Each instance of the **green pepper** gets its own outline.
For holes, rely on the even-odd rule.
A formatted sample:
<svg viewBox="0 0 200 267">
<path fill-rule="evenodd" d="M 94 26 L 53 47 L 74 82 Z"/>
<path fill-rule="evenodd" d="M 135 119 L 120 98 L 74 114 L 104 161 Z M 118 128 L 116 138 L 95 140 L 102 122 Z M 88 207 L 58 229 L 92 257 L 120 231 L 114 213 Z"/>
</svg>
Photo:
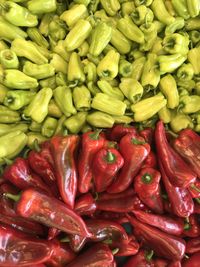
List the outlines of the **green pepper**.
<svg viewBox="0 0 200 267">
<path fill-rule="evenodd" d="M 96 66 L 92 61 L 91 63 L 88 59 L 87 62 L 83 63 L 85 64 L 84 67 L 84 73 L 86 77 L 86 81 L 89 82 L 95 82 L 97 78 L 97 73 Z"/>
<path fill-rule="evenodd" d="M 75 4 L 69 9 L 63 12 L 60 17 L 61 20 L 65 21 L 65 22 L 70 29 L 78 20 L 86 18 L 88 16 L 88 12 L 86 6 L 83 4 Z"/>
<path fill-rule="evenodd" d="M 52 21 L 50 22 L 49 27 L 49 35 L 53 40 L 57 42 L 57 41 L 62 40 L 65 38 L 67 32 L 67 28 L 65 22 L 60 19 L 59 16 L 55 15 Z"/>
<path fill-rule="evenodd" d="M 118 88 L 113 88 L 109 82 L 105 80 L 101 79 L 103 80 L 98 80 L 97 84 L 101 91 L 106 94 L 109 95 L 109 96 L 122 101 L 124 100 L 124 96 L 120 89 Z"/>
<path fill-rule="evenodd" d="M 125 114 L 126 106 L 126 104 L 119 100 L 104 93 L 97 93 L 94 97 L 91 104 L 91 107 L 100 111 L 105 112 L 111 115 L 115 115 L 120 116 Z"/>
<path fill-rule="evenodd" d="M 184 113 L 187 114 L 198 112 L 200 109 L 200 96 L 196 95 L 185 95 L 187 96 L 182 96 L 180 99 L 179 110 Z"/>
<path fill-rule="evenodd" d="M 146 62 L 145 62 L 141 78 L 141 83 L 144 88 L 148 91 L 156 88 L 160 80 L 160 73 L 156 66 L 157 62 L 157 55 L 152 53 L 148 53 Z"/>
<path fill-rule="evenodd" d="M 131 78 L 135 79 L 139 81 L 141 77 L 143 70 L 146 59 L 144 56 L 139 58 L 138 58 L 133 61 L 132 65 L 132 69 Z"/>
<path fill-rule="evenodd" d="M 194 71 L 193 67 L 191 63 L 186 63 L 188 64 L 183 64 L 177 71 L 177 78 L 184 81 L 188 81 L 192 79 L 194 75 Z"/>
<path fill-rule="evenodd" d="M 65 129 L 63 128 L 65 128 L 63 124 L 66 119 L 66 118 L 63 114 L 59 119 L 57 123 L 57 125 L 54 135 L 65 135 Z"/>
<path fill-rule="evenodd" d="M 19 38 L 23 39 L 27 37 L 27 33 L 20 28 L 12 24 L 7 21 L 1 16 L 0 17 L 0 38 L 3 39 L 10 41 L 15 40 L 13 39 Z"/>
<path fill-rule="evenodd" d="M 159 88 L 160 90 L 164 95 L 167 99 L 167 107 L 173 109 L 179 105 L 179 94 L 177 88 L 176 81 L 172 75 L 168 74 L 164 76 L 160 79 Z"/>
<path fill-rule="evenodd" d="M 90 92 L 92 96 L 94 96 L 101 91 L 99 89 L 92 81 L 87 83 L 87 87 Z"/>
<path fill-rule="evenodd" d="M 57 6 L 56 5 L 56 0 L 30 0 L 29 2 L 28 0 L 27 6 L 30 11 L 34 14 L 38 14 L 49 13 L 55 11 L 56 11 Z"/>
<path fill-rule="evenodd" d="M 29 128 L 27 128 L 31 131 L 35 132 L 39 132 L 40 134 L 42 125 L 41 123 L 34 122 L 36 121 L 31 121 L 30 125 L 29 123 Z"/>
<path fill-rule="evenodd" d="M 86 20 L 80 19 L 73 27 L 67 35 L 65 39 L 65 46 L 67 50 L 68 51 L 72 51 L 78 48 L 88 37 L 92 29 L 91 23 Z"/>
<path fill-rule="evenodd" d="M 48 63 L 48 59 L 38 50 L 32 41 L 27 41 L 22 39 L 16 38 L 12 43 L 11 48 L 16 54 L 16 55 L 20 57 L 24 57 L 30 60 L 34 63 L 39 64 L 44 64 Z"/>
<path fill-rule="evenodd" d="M 85 77 L 83 65 L 78 54 L 79 53 L 73 52 L 70 57 L 69 61 L 67 74 L 68 78 L 68 80 L 70 83 L 70 87 L 74 87 L 78 85 L 80 85 L 85 81 L 86 77 Z"/>
<path fill-rule="evenodd" d="M 0 84 L 0 103 L 3 103 L 4 99 L 6 95 L 9 90 L 7 87 L 2 84 Z"/>
<path fill-rule="evenodd" d="M 9 49 L 8 45 L 4 42 L 6 41 L 0 40 L 0 51 L 7 49 Z"/>
<path fill-rule="evenodd" d="M 46 58 L 47 58 L 48 61 L 51 57 L 51 51 L 50 51 L 46 48 L 43 46 L 41 46 L 34 42 L 32 42 L 33 44 L 40 53 Z M 44 62 L 43 64 L 45 64 Z M 50 36 L 49 37 L 50 39 Z"/>
<path fill-rule="evenodd" d="M 87 56 L 87 55 L 89 51 L 89 45 L 87 41 L 84 41 L 77 49 L 78 54 L 80 57 Z"/>
<path fill-rule="evenodd" d="M 43 47 L 47 48 L 49 47 L 49 43 L 48 42 L 38 29 L 39 28 L 33 27 L 27 29 L 27 33 L 30 39 L 34 42 L 38 44 L 39 46 L 43 46 Z"/>
<path fill-rule="evenodd" d="M 31 102 L 34 97 L 36 93 L 30 91 L 20 90 L 11 90 L 9 91 L 8 91 L 4 99 L 4 105 L 8 107 L 13 110 L 18 110 L 27 105 Z"/>
<path fill-rule="evenodd" d="M 58 105 L 56 103 L 54 99 L 51 99 L 48 106 L 48 115 L 56 118 L 60 118 L 62 116 L 62 112 Z"/>
<path fill-rule="evenodd" d="M 119 74 L 123 77 L 130 77 L 132 73 L 133 69 L 133 68 L 132 64 L 128 61 L 122 58 L 121 60 L 120 58 L 119 65 Z"/>
<path fill-rule="evenodd" d="M 190 92 L 194 89 L 195 85 L 195 81 L 193 80 L 185 80 L 177 79 L 176 82 L 178 87 L 180 87 L 186 89 Z"/>
<path fill-rule="evenodd" d="M 129 116 L 124 115 L 122 116 L 113 116 L 115 115 L 112 116 L 116 124 L 129 124 L 133 122 L 133 118 L 132 118 Z"/>
<path fill-rule="evenodd" d="M 174 71 L 184 63 L 184 62 L 187 58 L 186 56 L 179 54 L 173 54 L 171 55 L 162 55 L 158 56 L 158 66 L 161 75 L 166 73 L 170 73 Z"/>
<path fill-rule="evenodd" d="M 4 162 L 4 158 L 6 158 L 10 159 L 16 156 L 20 153 L 27 143 L 27 137 L 25 133 L 21 131 L 17 130 L 16 131 L 12 131 L 0 137 L 0 164 L 3 164 Z"/>
<path fill-rule="evenodd" d="M 190 16 L 188 11 L 187 6 L 186 0 L 172 0 L 172 4 L 177 14 L 181 17 L 187 20 Z"/>
<path fill-rule="evenodd" d="M 200 11 L 200 4 L 199 0 L 186 0 L 186 3 L 187 7 L 190 17 L 192 17 L 193 18 L 198 16 Z"/>
<path fill-rule="evenodd" d="M 28 9 L 11 1 L 6 1 L 6 2 L 1 4 L 1 13 L 6 20 L 12 24 L 16 26 L 27 27 L 33 27 L 37 25 L 38 24 L 38 20 L 36 15 L 31 14 Z"/>
<path fill-rule="evenodd" d="M 189 43 L 189 38 L 178 33 L 172 33 L 174 34 L 167 35 L 163 40 L 163 46 L 165 51 L 171 54 L 176 54 L 178 53 L 184 55 L 188 53 L 189 49 L 188 47 Z"/>
<path fill-rule="evenodd" d="M 48 70 L 49 74 L 53 75 L 53 71 L 57 72 L 61 72 L 65 74 L 69 73 L 68 72 L 68 63 L 59 55 L 55 53 L 52 54 L 52 59 L 50 60 L 50 64 L 48 64 L 49 68 L 50 69 L 46 70 L 46 75 Z M 51 73 L 50 71 L 51 69 Z"/>
<path fill-rule="evenodd" d="M 152 11 L 144 5 L 141 5 L 139 6 L 130 14 L 131 18 L 136 25 L 141 25 L 145 23 L 151 23 L 153 21 L 154 15 Z"/>
<path fill-rule="evenodd" d="M 184 18 L 180 17 L 176 17 L 173 23 L 172 23 L 168 25 L 167 26 L 165 29 L 165 35 L 170 35 L 174 33 L 178 30 L 182 29 L 184 27 L 185 23 L 185 22 Z"/>
<path fill-rule="evenodd" d="M 124 18 L 119 19 L 117 24 L 117 28 L 129 39 L 137 43 L 144 43 L 144 35 L 142 31 L 135 25 L 130 16 L 126 15 L 125 14 Z"/>
<path fill-rule="evenodd" d="M 33 99 L 30 103 L 24 110 L 24 115 L 28 117 L 31 117 L 32 120 L 34 120 L 39 123 L 43 122 L 48 113 L 48 105 L 52 97 L 53 93 L 51 88 L 42 88 L 41 90 L 37 92 Z"/>
<path fill-rule="evenodd" d="M 135 5 L 138 6 L 142 5 L 149 6 L 152 4 L 153 0 L 134 0 Z"/>
<path fill-rule="evenodd" d="M 9 88 L 21 89 L 25 89 L 36 88 L 38 85 L 38 83 L 36 79 L 29 76 L 18 70 L 12 69 L 6 69 L 3 73 L 2 82 L 1 80 L 2 84 Z"/>
<path fill-rule="evenodd" d="M 87 114 L 87 112 L 78 112 L 78 113 L 66 119 L 63 124 L 69 131 L 70 133 L 75 134 L 79 133 L 81 129 L 82 129 L 86 122 Z"/>
<path fill-rule="evenodd" d="M 130 52 L 131 48 L 131 42 L 130 40 L 126 38 L 124 34 L 114 27 L 112 27 L 112 34 L 110 42 L 118 51 L 121 54 L 126 54 Z"/>
<path fill-rule="evenodd" d="M 185 29 L 188 31 L 195 30 L 199 30 L 200 28 L 200 18 L 198 17 L 194 17 L 196 18 L 191 18 L 186 21 L 185 24 Z"/>
<path fill-rule="evenodd" d="M 9 49 L 5 49 L 5 50 L 0 51 L 0 62 L 3 68 L 8 69 L 17 69 L 19 66 L 19 61 L 17 56 L 14 51 L 13 51 Z"/>
<path fill-rule="evenodd" d="M 170 122 L 170 126 L 173 132 L 177 133 L 184 129 L 189 128 L 193 129 L 194 126 L 192 121 L 189 116 L 184 114 L 179 114 L 179 113 L 175 115 L 174 115 L 171 120 Z"/>
<path fill-rule="evenodd" d="M 54 76 L 47 78 L 39 81 L 39 85 L 42 87 L 40 88 L 49 87 L 52 89 L 55 89 L 57 85 L 56 82 L 56 77 Z"/>
<path fill-rule="evenodd" d="M 131 105 L 131 109 L 134 113 L 134 121 L 138 122 L 145 121 L 151 118 L 162 108 L 167 105 L 167 101 L 161 93 L 158 94 L 152 97 L 147 98 L 142 100 L 137 103 Z"/>
<path fill-rule="evenodd" d="M 164 51 L 162 43 L 163 39 L 157 36 L 154 43 L 151 48 L 150 51 L 150 52 L 155 54 L 160 55 L 166 54 L 165 49 Z"/>
<path fill-rule="evenodd" d="M 28 125 L 25 123 L 20 123 L 8 124 L 10 125 L 6 124 L 0 123 L 0 136 L 2 136 L 11 132 L 15 131 L 19 131 L 24 132 L 24 133 L 28 131 Z"/>
<path fill-rule="evenodd" d="M 67 75 L 62 72 L 58 72 L 55 77 L 56 77 L 56 85 L 59 86 L 64 86 L 68 84 L 67 79 Z"/>
<path fill-rule="evenodd" d="M 194 70 L 194 74 L 199 75 L 200 73 L 200 63 L 199 65 L 200 59 L 200 47 L 195 47 L 197 48 L 190 49 L 187 56 L 188 56 L 188 61 L 191 63 Z"/>
<path fill-rule="evenodd" d="M 42 79 L 50 77 L 54 75 L 55 74 L 55 70 L 53 66 L 49 64 L 45 64 L 39 65 L 33 63 L 29 61 L 26 61 L 23 67 L 23 72 L 27 75 L 33 77 L 37 79 Z"/>
<path fill-rule="evenodd" d="M 135 5 L 133 1 L 126 1 L 128 2 L 123 2 L 121 5 L 121 10 L 122 16 L 129 15 L 135 10 Z"/>
<path fill-rule="evenodd" d="M 0 105 L 0 123 L 9 123 L 7 124 L 19 122 L 21 120 L 20 115 L 17 111 L 14 111 L 9 108 L 2 105 Z"/>
<path fill-rule="evenodd" d="M 171 0 L 165 0 L 164 4 L 165 4 L 167 10 L 171 16 L 175 17 L 177 15 L 173 6 Z"/>
<path fill-rule="evenodd" d="M 42 16 L 40 24 L 38 28 L 41 34 L 45 36 L 46 37 L 48 36 L 49 26 L 49 24 L 52 20 L 55 14 L 53 13 L 47 13 Z"/>
<path fill-rule="evenodd" d="M 166 106 L 162 108 L 158 111 L 158 113 L 159 119 L 163 121 L 164 124 L 165 122 L 165 124 L 170 122 L 171 120 L 171 113 L 170 108 L 169 110 Z"/>
<path fill-rule="evenodd" d="M 123 93 L 131 102 L 131 103 L 135 103 L 139 101 L 141 98 L 143 94 L 143 88 L 141 84 L 136 80 L 132 78 L 122 78 L 121 80 L 121 84 L 120 82 L 119 87 Z"/>
<path fill-rule="evenodd" d="M 35 147 L 35 142 L 37 141 L 38 144 L 40 144 L 46 141 L 47 139 L 47 138 L 43 136 L 39 133 L 35 132 L 28 132 L 27 135 L 28 140 L 27 141 L 27 145 L 30 149 L 34 149 Z"/>
<path fill-rule="evenodd" d="M 196 30 L 193 30 L 189 32 L 190 39 L 192 43 L 193 46 L 199 42 L 200 42 L 200 32 Z"/>
<path fill-rule="evenodd" d="M 165 24 L 158 20 L 154 20 L 152 23 L 155 25 L 157 32 L 158 33 L 162 33 L 164 30 L 166 26 Z"/>
<path fill-rule="evenodd" d="M 103 78 L 107 80 L 111 80 L 117 76 L 118 72 L 118 67 L 120 56 L 121 55 L 117 52 L 113 50 L 110 50 L 99 63 L 97 67 L 97 73 L 100 78 Z"/>
<path fill-rule="evenodd" d="M 111 39 L 112 32 L 112 28 L 104 22 L 99 22 L 92 33 L 91 40 L 91 41 L 89 49 L 89 53 L 94 56 L 96 57 L 100 55 L 100 54 L 107 45 Z M 98 37 L 102 36 L 101 37 L 101 38 Z"/>
<path fill-rule="evenodd" d="M 151 6 L 151 8 L 156 18 L 163 23 L 167 25 L 169 25 L 174 22 L 175 18 L 169 14 L 169 13 L 166 8 L 164 3 L 163 0 L 154 0 Z"/>
<path fill-rule="evenodd" d="M 106 113 L 98 111 L 96 111 L 89 114 L 88 114 L 86 119 L 89 124 L 95 127 L 102 128 L 112 128 L 114 124 L 115 121 L 113 117 Z"/>
<path fill-rule="evenodd" d="M 55 101 L 58 106 L 65 115 L 67 117 L 68 117 L 72 114 L 76 114 L 77 112 L 73 104 L 72 98 L 72 94 L 71 89 L 67 86 L 59 86 L 53 91 L 54 99 Z"/>
<path fill-rule="evenodd" d="M 142 31 L 144 35 L 145 42 L 142 44 L 140 44 L 140 51 L 149 51 L 151 49 L 155 42 L 157 37 L 157 30 L 155 24 L 151 23 L 145 23 L 140 26 L 140 28 Z"/>
<path fill-rule="evenodd" d="M 66 61 L 68 62 L 69 61 L 70 53 L 71 52 L 66 51 L 65 45 L 65 41 L 63 40 L 59 40 L 53 50 L 53 52 L 54 52 L 59 55 Z"/>
<path fill-rule="evenodd" d="M 42 135 L 49 138 L 53 136 L 55 132 L 57 125 L 57 119 L 48 116 L 44 121 L 42 125 L 41 130 Z"/>
<path fill-rule="evenodd" d="M 84 86 L 76 87 L 73 90 L 72 97 L 73 95 L 73 100 L 75 107 L 78 111 L 86 111 L 90 109 L 91 101 L 91 96 L 90 92 L 87 87 L 83 85 Z"/>
<path fill-rule="evenodd" d="M 91 131 L 92 131 L 92 127 L 87 123 L 85 123 L 83 127 L 81 129 L 81 133 L 85 133 Z"/>
<path fill-rule="evenodd" d="M 105 10 L 108 15 L 112 16 L 116 15 L 117 12 L 120 8 L 120 4 L 118 0 L 100 0 L 100 2 L 102 6 Z"/>
</svg>

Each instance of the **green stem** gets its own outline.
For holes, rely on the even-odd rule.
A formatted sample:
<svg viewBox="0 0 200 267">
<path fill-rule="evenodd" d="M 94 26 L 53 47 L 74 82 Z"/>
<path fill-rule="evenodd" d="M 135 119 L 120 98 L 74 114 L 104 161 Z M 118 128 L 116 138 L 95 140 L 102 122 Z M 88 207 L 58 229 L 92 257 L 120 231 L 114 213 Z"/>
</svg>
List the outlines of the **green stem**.
<svg viewBox="0 0 200 267">
<path fill-rule="evenodd" d="M 151 261 L 152 257 L 153 257 L 154 251 L 152 250 L 148 252 L 147 251 L 145 257 L 147 261 Z"/>
<path fill-rule="evenodd" d="M 200 203 L 200 198 L 195 198 L 195 200 L 199 205 Z"/>
<path fill-rule="evenodd" d="M 41 150 L 40 146 L 39 145 L 38 139 L 36 138 L 33 143 L 34 150 L 38 152 L 42 151 Z"/>
<path fill-rule="evenodd" d="M 131 141 L 133 144 L 138 145 L 142 145 L 146 143 L 145 141 L 141 141 L 135 138 L 132 138 Z"/>
<path fill-rule="evenodd" d="M 112 152 L 108 151 L 106 157 L 106 161 L 110 163 L 112 163 L 116 161 L 116 157 Z"/>
<path fill-rule="evenodd" d="M 5 163 L 8 165 L 12 165 L 13 164 L 13 160 L 7 158 L 3 158 Z"/>
<path fill-rule="evenodd" d="M 99 134 L 101 133 L 102 129 L 97 129 L 99 130 L 95 130 L 94 133 L 90 134 L 90 138 L 93 140 L 98 140 L 99 138 Z"/>
<path fill-rule="evenodd" d="M 152 181 L 152 176 L 150 174 L 146 173 L 141 177 L 143 178 L 141 178 L 144 183 L 147 184 L 151 183 Z"/>
<path fill-rule="evenodd" d="M 119 252 L 119 248 L 116 248 L 112 250 L 112 254 L 114 255 L 117 254 L 118 250 Z"/>
<path fill-rule="evenodd" d="M 8 198 L 16 202 L 19 201 L 19 200 L 21 196 L 21 194 L 16 195 L 9 193 L 4 193 L 3 195 Z"/>
<path fill-rule="evenodd" d="M 65 242 L 70 242 L 69 238 L 67 237 L 65 237 L 61 239 L 60 242 L 64 243 Z"/>
</svg>

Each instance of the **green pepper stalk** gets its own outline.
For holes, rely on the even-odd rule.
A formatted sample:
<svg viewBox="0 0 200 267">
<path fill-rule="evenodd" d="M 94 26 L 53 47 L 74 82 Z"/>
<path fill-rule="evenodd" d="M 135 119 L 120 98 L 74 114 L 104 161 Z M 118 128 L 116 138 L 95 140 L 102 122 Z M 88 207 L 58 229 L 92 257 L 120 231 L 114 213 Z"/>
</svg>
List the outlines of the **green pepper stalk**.
<svg viewBox="0 0 200 267">
<path fill-rule="evenodd" d="M 65 45 L 65 41 L 63 40 L 59 40 L 56 45 L 53 49 L 53 53 L 54 52 L 59 55 L 66 61 L 68 62 L 70 57 L 70 55 L 71 53 L 67 51 L 66 50 Z"/>
<path fill-rule="evenodd" d="M 17 111 L 14 111 L 7 107 L 2 105 L 0 105 L 0 123 L 7 123 L 7 124 L 19 122 L 21 120 L 20 115 Z"/>
<path fill-rule="evenodd" d="M 81 19 L 83 19 L 87 17 L 88 16 L 88 12 L 86 6 L 83 4 L 75 4 L 69 9 L 63 12 L 60 17 L 61 20 L 65 21 L 65 22 L 70 29 L 76 22 L 77 22 Z"/>
<path fill-rule="evenodd" d="M 178 106 L 179 111 L 180 111 L 186 114 L 195 113 L 199 111 L 200 109 L 200 96 L 196 95 L 190 95 L 192 96 L 187 95 L 186 96 L 182 96 L 180 99 L 179 108 Z"/>
<path fill-rule="evenodd" d="M 1 63 L 3 68 L 8 69 L 18 69 L 19 65 L 19 61 L 17 56 L 14 51 L 13 51 L 9 49 L 5 49 L 0 52 L 0 63 Z"/>
<path fill-rule="evenodd" d="M 192 43 L 193 46 L 199 42 L 200 42 L 200 32 L 196 30 L 191 31 L 189 33 L 190 39 Z"/>
<path fill-rule="evenodd" d="M 46 37 L 48 36 L 49 26 L 49 24 L 52 20 L 54 16 L 54 13 L 47 13 L 42 16 L 40 24 L 38 28 L 41 34 L 45 36 Z"/>
<path fill-rule="evenodd" d="M 101 79 L 99 80 L 98 80 L 97 84 L 101 91 L 102 92 L 114 98 L 122 101 L 124 100 L 124 96 L 120 89 L 118 88 L 113 88 L 111 84 L 108 81 Z"/>
<path fill-rule="evenodd" d="M 151 23 L 153 21 L 154 17 L 154 15 L 152 11 L 144 5 L 141 5 L 139 6 L 130 14 L 131 18 L 136 25 L 141 25 L 145 23 Z"/>
<path fill-rule="evenodd" d="M 73 52 L 70 57 L 69 61 L 67 74 L 70 87 L 74 87 L 78 85 L 80 85 L 84 82 L 86 78 L 84 72 L 84 68 L 79 56 L 78 53 L 74 52 Z"/>
<path fill-rule="evenodd" d="M 46 141 L 47 139 L 47 138 L 43 136 L 39 133 L 35 132 L 28 132 L 27 135 L 28 140 L 27 141 L 27 145 L 30 149 L 34 149 L 35 147 L 35 143 L 36 141 L 39 145 L 40 144 Z"/>
<path fill-rule="evenodd" d="M 169 109 L 165 106 L 166 107 L 161 108 L 158 112 L 159 119 L 163 121 L 164 124 L 165 122 L 165 124 L 170 122 L 171 120 L 171 110 Z"/>
<path fill-rule="evenodd" d="M 119 74 L 123 77 L 130 77 L 130 76 L 132 73 L 133 68 L 132 63 L 131 63 L 128 61 L 122 58 L 121 60 L 120 58 L 119 65 Z"/>
<path fill-rule="evenodd" d="M 172 118 L 170 122 L 170 126 L 173 132 L 177 133 L 184 129 L 189 128 L 193 129 L 194 127 L 194 125 L 190 117 L 189 116 L 184 114 L 179 113 L 172 116 Z"/>
<path fill-rule="evenodd" d="M 117 12 L 120 8 L 120 4 L 118 0 L 100 0 L 100 2 L 104 9 L 108 15 L 112 16 L 116 15 Z"/>
<path fill-rule="evenodd" d="M 33 99 L 30 103 L 24 110 L 24 115 L 28 117 L 31 117 L 31 119 L 39 123 L 43 122 L 48 113 L 48 105 L 52 97 L 53 93 L 51 88 L 42 88 L 41 90 L 37 92 Z"/>
<path fill-rule="evenodd" d="M 42 46 L 46 48 L 50 47 L 49 46 L 49 43 L 48 42 L 38 29 L 39 28 L 33 27 L 27 29 L 27 33 L 30 39 L 34 42 L 40 46 Z"/>
<path fill-rule="evenodd" d="M 131 48 L 131 42 L 130 40 L 126 38 L 124 34 L 114 27 L 112 29 L 112 34 L 110 42 L 118 51 L 121 54 L 126 54 L 130 52 Z"/>
<path fill-rule="evenodd" d="M 52 21 L 50 22 L 49 27 L 49 35 L 53 40 L 57 42 L 57 41 L 62 40 L 66 37 L 67 29 L 65 22 L 60 19 L 59 16 L 55 15 Z"/>
<path fill-rule="evenodd" d="M 4 105 L 8 107 L 13 110 L 18 110 L 27 105 L 31 102 L 36 93 L 28 91 L 22 90 L 12 90 L 8 91 L 4 99 Z"/>
<path fill-rule="evenodd" d="M 32 1 L 28 1 L 27 6 L 31 13 L 32 12 L 34 14 L 39 14 L 48 13 L 56 11 L 57 6 L 56 4 L 56 0 L 30 0 Z"/>
<path fill-rule="evenodd" d="M 88 37 L 92 29 L 91 23 L 86 20 L 82 19 L 80 19 L 73 27 L 67 35 L 65 39 L 65 46 L 67 51 L 72 51 L 78 48 Z"/>
<path fill-rule="evenodd" d="M 188 64 L 184 64 L 177 70 L 177 74 L 176 74 L 178 79 L 185 81 L 187 81 L 192 80 L 194 75 L 194 71 L 193 67 L 191 63 L 186 63 Z"/>
<path fill-rule="evenodd" d="M 113 117 L 110 115 L 106 113 L 98 111 L 96 111 L 89 114 L 88 114 L 86 119 L 88 123 L 94 127 L 101 128 L 112 128 L 113 126 L 115 121 Z"/>
<path fill-rule="evenodd" d="M 144 34 L 145 40 L 146 41 L 142 44 L 140 44 L 140 51 L 149 51 L 155 43 L 157 36 L 157 30 L 155 24 L 151 23 L 145 23 L 140 26 L 140 28 Z"/>
<path fill-rule="evenodd" d="M 88 6 L 89 13 L 92 14 L 97 11 L 98 4 L 100 3 L 100 0 L 91 0 Z"/>
<path fill-rule="evenodd" d="M 176 17 L 173 23 L 172 23 L 168 25 L 167 26 L 165 29 L 165 35 L 170 35 L 174 33 L 178 30 L 182 29 L 184 27 L 185 23 L 185 22 L 184 18 L 180 17 Z"/>
<path fill-rule="evenodd" d="M 187 7 L 190 17 L 192 17 L 193 18 L 198 16 L 199 14 L 200 8 L 200 4 L 199 0 L 186 0 L 186 3 Z"/>
<path fill-rule="evenodd" d="M 87 87 L 82 85 L 83 86 L 77 87 L 75 87 L 72 94 L 73 100 L 76 110 L 81 111 L 86 111 L 90 110 L 91 102 L 91 96 L 90 92 Z"/>
<path fill-rule="evenodd" d="M 56 103 L 54 99 L 51 99 L 48 106 L 48 115 L 56 118 L 60 118 L 63 114 L 61 110 L 57 104 Z"/>
<path fill-rule="evenodd" d="M 62 0 L 57 0 L 57 7 L 56 11 L 57 15 L 59 15 L 60 16 L 64 11 L 68 9 L 68 5 L 69 5 L 68 1 Z"/>
<path fill-rule="evenodd" d="M 188 61 L 192 64 L 194 71 L 195 76 L 196 75 L 199 75 L 200 73 L 200 63 L 199 65 L 200 59 L 200 47 L 195 47 L 197 48 L 190 49 L 187 56 L 188 56 Z"/>
<path fill-rule="evenodd" d="M 195 30 L 199 30 L 200 28 L 200 18 L 198 17 L 194 17 L 196 18 L 191 18 L 186 21 L 185 24 L 185 29 L 188 31 Z"/>
<path fill-rule="evenodd" d="M 188 47 L 189 43 L 189 38 L 178 33 L 173 33 L 173 34 L 165 36 L 165 38 L 163 40 L 163 44 L 164 50 L 168 53 L 172 54 L 176 54 L 178 53 L 184 55 L 188 53 L 189 49 Z"/>
<path fill-rule="evenodd" d="M 50 69 L 45 72 L 47 73 L 47 71 L 50 71 L 51 68 L 51 75 L 53 72 L 54 69 L 56 73 L 61 72 L 65 74 L 69 73 L 68 72 L 68 63 L 59 55 L 55 53 L 52 54 L 52 59 L 50 61 L 49 68 Z"/>
<path fill-rule="evenodd" d="M 138 6 L 142 5 L 149 6 L 152 4 L 153 0 L 134 0 L 135 5 Z"/>
<path fill-rule="evenodd" d="M 99 63 L 97 67 L 97 73 L 100 78 L 103 78 L 107 80 L 111 80 L 115 78 L 117 76 L 118 72 L 118 68 L 120 56 L 120 54 L 114 50 L 110 50 Z"/>
<path fill-rule="evenodd" d="M 85 112 L 78 112 L 78 113 L 66 119 L 63 124 L 67 129 L 70 133 L 75 134 L 79 133 L 81 129 L 82 129 L 86 122 L 87 114 L 89 113 Z"/>
<path fill-rule="evenodd" d="M 127 99 L 131 101 L 131 103 L 135 103 L 139 101 L 141 98 L 143 94 L 143 90 L 144 92 L 142 85 L 136 80 L 132 78 L 122 78 L 121 80 L 121 84 L 120 82 L 119 87 L 123 93 L 127 98 Z"/>
<path fill-rule="evenodd" d="M 33 63 L 29 61 L 26 61 L 23 67 L 23 72 L 27 75 L 33 77 L 37 79 L 42 79 L 50 77 L 54 75 L 55 74 L 55 70 L 53 66 L 49 64 L 45 64 L 39 65 Z"/>
<path fill-rule="evenodd" d="M 138 81 L 140 80 L 143 70 L 146 59 L 144 56 L 142 57 L 141 57 L 137 59 L 134 60 L 132 64 L 132 69 L 131 78 L 136 79 Z"/>
<path fill-rule="evenodd" d="M 58 86 L 53 92 L 54 99 L 56 103 L 61 110 L 65 115 L 67 117 L 68 117 L 72 114 L 76 114 L 77 112 L 73 104 L 72 95 L 71 89 L 67 86 Z"/>
<path fill-rule="evenodd" d="M 52 117 L 47 116 L 42 125 L 41 130 L 41 134 L 44 136 L 49 138 L 53 136 L 55 132 L 57 125 L 57 119 L 56 119 Z"/>
<path fill-rule="evenodd" d="M 163 0 L 154 0 L 152 4 L 151 3 L 151 8 L 156 18 L 161 22 L 167 25 L 169 25 L 174 22 L 175 18 L 169 14 L 169 13 L 166 8 L 164 3 Z"/>
<path fill-rule="evenodd" d="M 175 10 L 178 15 L 186 20 L 190 17 L 190 15 L 188 11 L 187 6 L 186 0 L 172 0 L 172 4 Z"/>
</svg>

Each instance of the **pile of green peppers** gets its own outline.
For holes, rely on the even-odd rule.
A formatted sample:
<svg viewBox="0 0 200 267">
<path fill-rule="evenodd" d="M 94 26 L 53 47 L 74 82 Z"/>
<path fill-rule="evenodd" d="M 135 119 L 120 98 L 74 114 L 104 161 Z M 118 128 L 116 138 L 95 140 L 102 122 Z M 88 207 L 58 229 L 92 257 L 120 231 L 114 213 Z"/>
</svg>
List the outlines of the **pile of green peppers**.
<svg viewBox="0 0 200 267">
<path fill-rule="evenodd" d="M 200 133 L 200 0 L 75 0 L 69 3 L 65 0 L 14 0 L 10 1 L 0 0 L 0 163 L 4 162 L 4 158 L 12 158 L 27 145 L 31 148 L 36 138 L 39 143 L 56 134 L 63 134 L 85 132 L 93 128 L 111 128 L 115 122 L 128 124 L 134 122 L 140 127 L 153 126 L 158 119 L 162 119 L 175 132 L 188 127 Z M 10 142 L 15 145 L 9 146 Z"/>
</svg>

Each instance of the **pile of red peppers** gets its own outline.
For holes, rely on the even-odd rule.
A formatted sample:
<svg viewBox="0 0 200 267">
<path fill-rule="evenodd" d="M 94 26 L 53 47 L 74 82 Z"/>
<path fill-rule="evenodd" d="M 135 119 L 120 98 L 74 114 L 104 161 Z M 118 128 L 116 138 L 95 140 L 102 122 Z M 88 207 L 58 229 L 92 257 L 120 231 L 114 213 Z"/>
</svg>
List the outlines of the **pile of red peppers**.
<svg viewBox="0 0 200 267">
<path fill-rule="evenodd" d="M 0 181 L 0 266 L 7 267 L 13 266 L 52 267 L 113 267 L 117 266 L 132 267 L 200 267 L 200 136 L 191 129 L 182 130 L 177 137 L 166 130 L 162 121 L 158 121 L 155 129 L 149 128 L 139 130 L 133 125 L 123 125 L 119 124 L 108 130 L 97 130 L 78 135 L 56 136 L 40 145 L 35 144 L 35 149 L 28 152 L 25 157 L 18 157 L 12 163 L 8 160 Z M 119 263 L 122 257 L 126 259 L 123 264 Z"/>
</svg>

